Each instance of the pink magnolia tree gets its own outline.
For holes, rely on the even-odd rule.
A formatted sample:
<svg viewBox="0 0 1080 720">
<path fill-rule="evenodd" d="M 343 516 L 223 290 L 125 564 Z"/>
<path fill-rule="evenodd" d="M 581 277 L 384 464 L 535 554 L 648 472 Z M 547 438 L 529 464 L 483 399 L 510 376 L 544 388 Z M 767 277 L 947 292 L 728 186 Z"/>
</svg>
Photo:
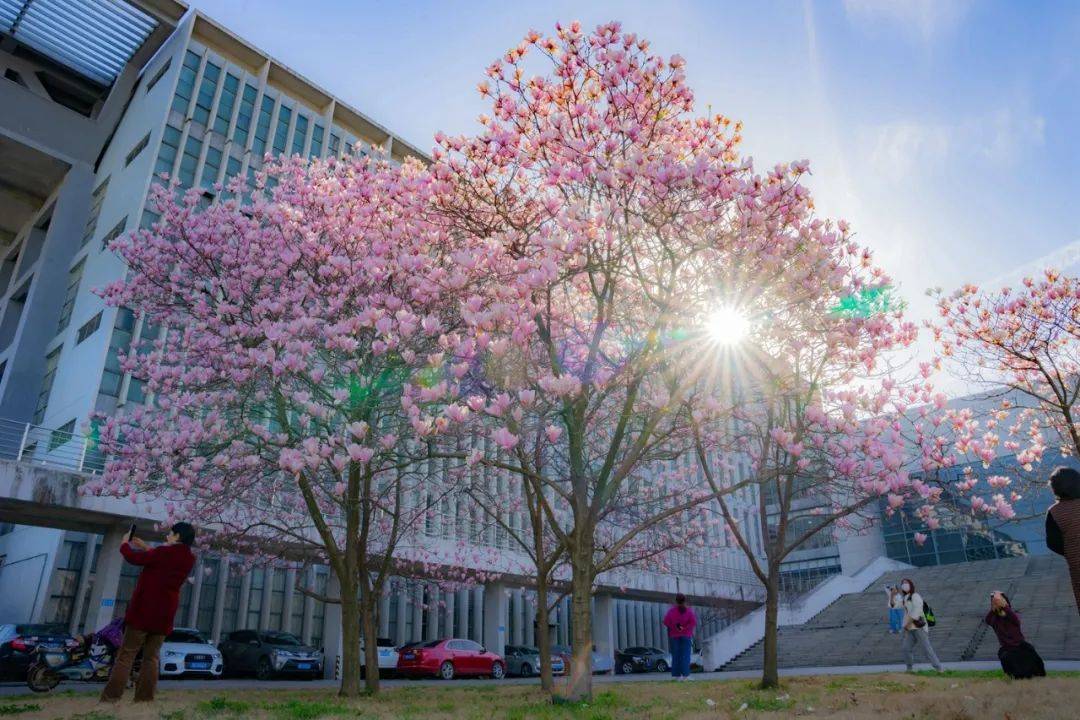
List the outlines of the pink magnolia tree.
<svg viewBox="0 0 1080 720">
<path fill-rule="evenodd" d="M 423 167 L 356 159 L 306 162 L 293 158 L 271 166 L 248 205 L 232 199 L 201 208 L 194 192 L 177 202 L 164 187 L 156 192 L 160 222 L 112 245 L 130 267 L 129 277 L 103 289 L 108 303 L 125 306 L 164 328 L 159 338 L 129 354 L 122 364 L 147 383 L 149 401 L 131 412 L 101 420 L 101 444 L 109 459 L 103 476 L 84 489 L 97 494 L 150 496 L 164 503 L 169 513 L 212 528 L 218 541 L 245 543 L 250 551 L 323 555 L 338 580 L 342 610 L 342 695 L 356 695 L 360 688 L 360 642 L 364 637 L 367 690 L 378 690 L 376 605 L 391 576 L 425 564 L 424 524 L 455 482 L 453 474 L 429 474 L 424 463 L 431 442 L 454 431 L 460 382 L 481 348 L 459 305 L 483 264 L 484 248 L 453 240 L 425 217 L 434 189 Z"/>
<path fill-rule="evenodd" d="M 499 247 L 500 282 L 491 291 L 491 314 L 476 324 L 494 334 L 483 362 L 490 391 L 471 406 L 489 437 L 508 455 L 511 470 L 535 484 L 536 516 L 565 552 L 572 605 L 573 649 L 569 694 L 573 699 L 590 696 L 591 594 L 600 574 L 649 556 L 649 540 L 679 528 L 675 540 L 693 531 L 698 506 L 715 495 L 696 474 L 665 471 L 665 465 L 693 446 L 692 417 L 719 367 L 705 325 L 713 310 L 730 300 L 723 273 L 744 263 L 756 268 L 755 253 L 764 252 L 781 268 L 783 248 L 763 241 L 773 226 L 808 206 L 802 186 L 761 177 L 736 152 L 739 128 L 723 116 L 695 117 L 682 58 L 652 55 L 647 42 L 611 23 L 585 34 L 575 22 L 547 38 L 534 31 L 491 66 L 479 92 L 491 100 L 491 111 L 474 137 L 439 137 L 431 170 L 438 193 L 437 206 L 451 232 Z M 779 171 L 783 177 L 802 171 L 797 166 Z"/>
<path fill-rule="evenodd" d="M 942 354 L 967 381 L 1004 390 L 1001 404 L 986 421 L 989 435 L 982 443 L 986 453 L 992 453 L 995 439 L 1006 450 L 1016 454 L 1018 466 L 1027 469 L 1040 460 L 1047 447 L 1055 441 L 1063 456 L 1080 456 L 1080 423 L 1075 405 L 1080 394 L 1080 280 L 1049 268 L 1040 277 L 1024 279 L 1020 287 L 986 290 L 970 284 L 938 299 L 939 320 L 930 326 Z"/>
</svg>

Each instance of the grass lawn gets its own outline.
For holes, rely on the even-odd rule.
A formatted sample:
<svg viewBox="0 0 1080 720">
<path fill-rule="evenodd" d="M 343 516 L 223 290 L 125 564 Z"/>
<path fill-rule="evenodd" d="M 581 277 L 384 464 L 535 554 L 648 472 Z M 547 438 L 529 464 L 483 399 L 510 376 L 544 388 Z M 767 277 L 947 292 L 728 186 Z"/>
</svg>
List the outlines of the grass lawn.
<svg viewBox="0 0 1080 720">
<path fill-rule="evenodd" d="M 1003 679 L 999 673 L 961 672 L 942 674 L 893 674 L 789 678 L 778 691 L 760 691 L 748 680 L 696 680 L 684 683 L 668 681 L 597 684 L 592 703 L 554 706 L 535 686 L 456 686 L 452 684 L 385 689 L 379 697 L 345 702 L 329 691 L 298 690 L 234 691 L 222 690 L 164 691 L 153 705 L 132 705 L 128 700 L 115 707 L 98 705 L 94 694 L 68 692 L 51 695 L 0 699 L 0 718 L 92 720 L 308 720 L 342 718 L 381 720 L 566 720 L 766 718 L 835 718 L 851 720 L 1068 720 L 1077 718 L 1080 699 L 1080 673 L 1052 673 L 1050 678 L 1016 682 Z"/>
</svg>

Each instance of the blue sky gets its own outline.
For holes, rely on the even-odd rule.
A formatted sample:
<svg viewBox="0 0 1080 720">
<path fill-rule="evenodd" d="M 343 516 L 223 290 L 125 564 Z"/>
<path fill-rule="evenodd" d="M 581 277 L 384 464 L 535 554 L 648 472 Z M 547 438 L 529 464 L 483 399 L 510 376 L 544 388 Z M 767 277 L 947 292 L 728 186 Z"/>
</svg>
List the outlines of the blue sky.
<svg viewBox="0 0 1080 720">
<path fill-rule="evenodd" d="M 708 107 L 745 122 L 745 150 L 764 169 L 779 161 L 809 158 L 814 175 L 811 182 L 821 213 L 848 219 L 900 286 L 915 318 L 926 317 L 932 309 L 924 289 L 1000 279 L 1061 256 L 1080 256 L 1080 56 L 1080 5 L 1067 2 L 1009 2 L 954 0 L 837 0 L 830 2 L 564 2 L 371 2 L 332 0 L 188 0 L 224 25 L 427 151 L 435 131 L 468 132 L 485 108 L 474 89 L 486 65 L 532 28 L 546 32 L 558 21 L 580 20 L 589 27 L 612 18 L 651 40 L 656 52 L 684 55 L 700 111 Z"/>
</svg>

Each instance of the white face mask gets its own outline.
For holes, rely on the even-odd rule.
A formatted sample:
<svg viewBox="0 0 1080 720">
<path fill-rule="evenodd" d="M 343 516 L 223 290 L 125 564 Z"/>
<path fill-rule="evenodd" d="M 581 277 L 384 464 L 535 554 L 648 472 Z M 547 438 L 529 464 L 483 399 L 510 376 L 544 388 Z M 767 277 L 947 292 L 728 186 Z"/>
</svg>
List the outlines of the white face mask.
<svg viewBox="0 0 1080 720">
<path fill-rule="evenodd" d="M 906 583 L 902 585 L 902 591 L 906 593 L 910 593 L 911 589 L 910 585 Z"/>
</svg>

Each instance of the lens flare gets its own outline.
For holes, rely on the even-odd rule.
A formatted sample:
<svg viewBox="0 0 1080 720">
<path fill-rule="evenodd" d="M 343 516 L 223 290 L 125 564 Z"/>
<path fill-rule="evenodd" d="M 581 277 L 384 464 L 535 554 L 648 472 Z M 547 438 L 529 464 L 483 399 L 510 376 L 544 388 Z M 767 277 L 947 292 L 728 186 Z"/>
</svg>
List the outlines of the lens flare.
<svg viewBox="0 0 1080 720">
<path fill-rule="evenodd" d="M 706 330 L 710 338 L 719 345 L 730 347 L 737 345 L 745 339 L 750 329 L 749 319 L 737 308 L 730 306 L 726 306 L 717 309 L 709 316 L 706 322 Z"/>
</svg>

